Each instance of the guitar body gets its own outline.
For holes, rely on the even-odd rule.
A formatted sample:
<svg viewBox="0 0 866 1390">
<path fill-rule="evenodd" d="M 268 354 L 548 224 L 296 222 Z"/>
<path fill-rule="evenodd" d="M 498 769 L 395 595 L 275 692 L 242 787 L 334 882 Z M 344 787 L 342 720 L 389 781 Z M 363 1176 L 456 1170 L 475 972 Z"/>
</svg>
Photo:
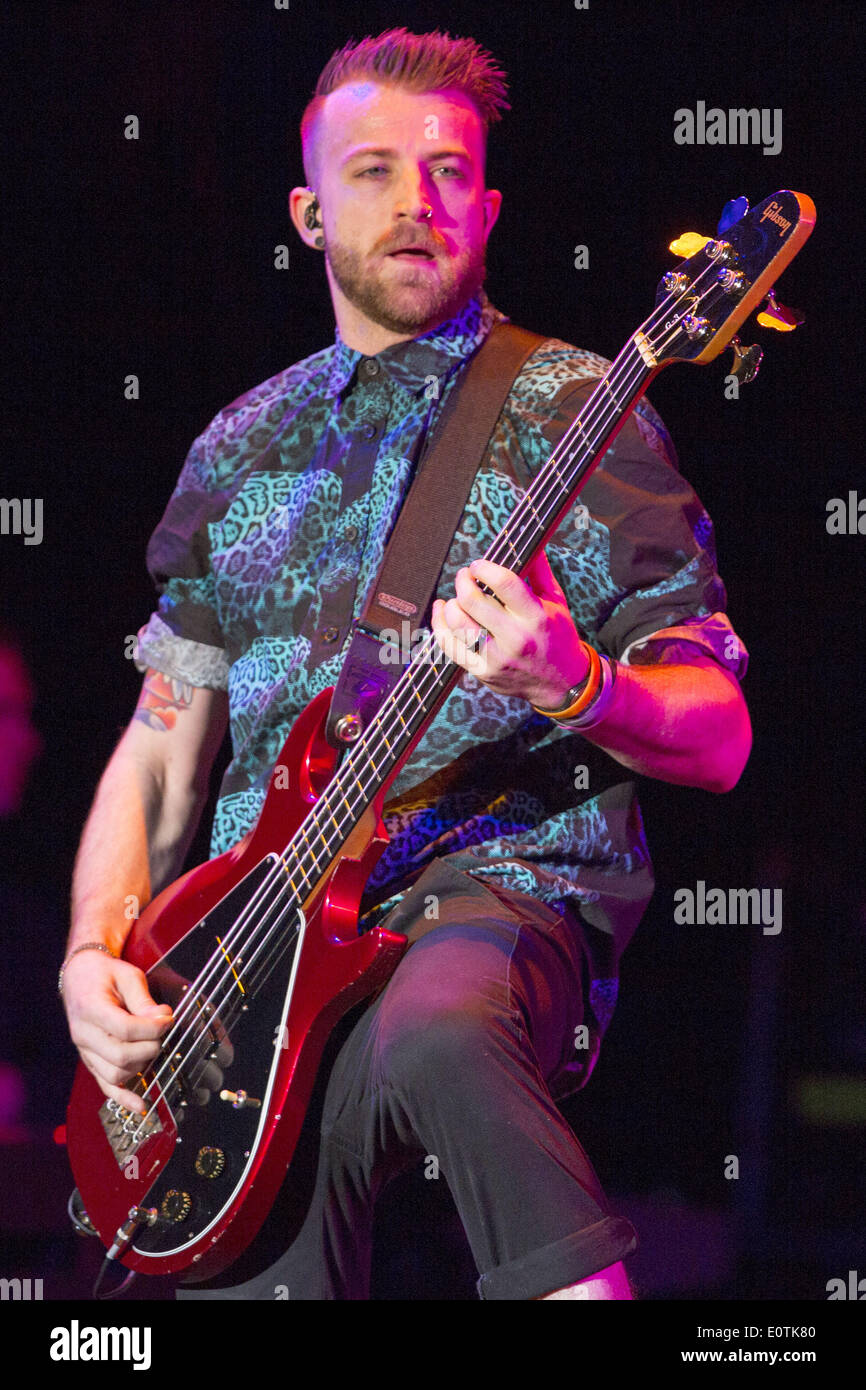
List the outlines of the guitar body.
<svg viewBox="0 0 866 1390">
<path fill-rule="evenodd" d="M 186 1052 L 193 1043 L 194 1074 L 214 1048 L 225 1080 L 215 1092 L 188 1083 L 186 1100 L 177 1101 L 176 1072 L 163 1070 L 175 1089 L 171 1104 L 164 1083 L 148 1088 L 153 1110 L 146 1129 L 107 1100 L 83 1063 L 78 1067 L 68 1113 L 68 1153 L 84 1208 L 106 1246 L 110 1246 L 134 1207 L 151 1213 L 119 1257 L 128 1268 L 155 1275 L 188 1269 L 188 1280 L 212 1278 L 236 1259 L 258 1231 L 291 1164 L 327 1038 L 342 1015 L 388 980 L 406 948 L 406 937 L 378 929 L 357 935 L 358 906 L 367 878 L 388 841 L 377 806 L 372 806 L 354 838 L 305 903 L 300 931 L 282 930 L 285 941 L 245 1008 L 246 961 L 233 956 L 233 1023 L 225 1029 L 222 1006 L 199 1024 L 199 1035 L 185 1041 Z M 129 936 L 123 958 L 145 970 L 156 1002 L 188 1003 L 189 989 L 241 913 L 248 911 L 292 833 L 308 814 L 332 774 L 337 755 L 324 739 L 331 690 L 321 693 L 300 716 L 285 744 L 256 826 L 238 846 L 183 876 L 152 901 Z M 235 1099 L 220 1099 L 220 1088 L 232 1092 Z"/>
</svg>

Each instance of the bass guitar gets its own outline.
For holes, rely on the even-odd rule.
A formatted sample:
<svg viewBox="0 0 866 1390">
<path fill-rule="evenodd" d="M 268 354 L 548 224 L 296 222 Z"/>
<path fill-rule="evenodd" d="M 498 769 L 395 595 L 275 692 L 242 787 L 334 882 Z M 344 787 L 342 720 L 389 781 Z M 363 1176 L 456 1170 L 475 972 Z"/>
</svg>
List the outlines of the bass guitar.
<svg viewBox="0 0 866 1390">
<path fill-rule="evenodd" d="M 393 689 L 341 759 L 324 737 L 332 691 L 324 691 L 301 714 L 286 740 L 257 823 L 236 847 L 181 877 L 149 903 L 129 934 L 123 957 L 146 972 L 153 999 L 171 1004 L 174 1020 L 153 1063 L 131 1086 L 145 1102 L 145 1114 L 128 1112 L 104 1096 L 91 1073 L 79 1064 L 68 1110 L 67 1143 L 77 1188 L 78 1223 L 96 1230 L 114 1260 L 149 1275 L 184 1271 L 187 1282 L 213 1277 L 238 1257 L 258 1232 L 290 1168 L 327 1040 L 341 1016 L 385 983 L 407 947 L 406 937 L 380 927 L 358 935 L 358 908 L 366 882 L 388 839 L 381 815 L 386 791 L 461 672 L 428 633 Z M 484 556 L 520 573 L 554 531 L 656 372 L 677 361 L 707 363 L 733 340 L 736 374 L 746 381 L 758 370 L 759 350 L 740 347 L 734 333 L 765 295 L 778 318 L 772 287 L 812 231 L 816 213 L 810 197 L 785 190 L 771 195 L 702 245 L 660 280 L 652 313 L 631 336 Z M 229 1080 L 216 1094 L 206 1084 L 215 1064 Z"/>
</svg>

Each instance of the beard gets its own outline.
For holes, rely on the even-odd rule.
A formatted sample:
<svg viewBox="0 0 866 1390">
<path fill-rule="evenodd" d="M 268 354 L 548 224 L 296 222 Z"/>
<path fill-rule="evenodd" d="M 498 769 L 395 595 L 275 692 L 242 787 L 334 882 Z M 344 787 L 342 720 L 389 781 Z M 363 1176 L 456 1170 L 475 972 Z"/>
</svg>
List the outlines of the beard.
<svg viewBox="0 0 866 1390">
<path fill-rule="evenodd" d="M 337 241 L 325 239 L 325 254 L 336 283 L 347 300 L 374 322 L 393 332 L 416 335 L 454 316 L 483 285 L 486 274 L 486 243 L 482 243 L 458 262 L 437 255 L 440 275 L 433 277 L 422 266 L 399 282 L 381 265 L 371 272 L 361 252 Z"/>
</svg>

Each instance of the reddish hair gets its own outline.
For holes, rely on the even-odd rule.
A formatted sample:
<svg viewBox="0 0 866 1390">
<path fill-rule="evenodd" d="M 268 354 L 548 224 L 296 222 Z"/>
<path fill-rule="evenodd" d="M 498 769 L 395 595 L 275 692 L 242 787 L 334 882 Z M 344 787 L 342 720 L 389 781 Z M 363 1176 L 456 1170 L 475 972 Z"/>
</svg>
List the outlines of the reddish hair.
<svg viewBox="0 0 866 1390">
<path fill-rule="evenodd" d="M 301 122 L 301 136 L 306 177 L 310 179 L 312 172 L 311 153 L 315 121 L 327 95 L 350 80 L 361 78 L 393 84 L 416 93 L 455 89 L 472 101 L 482 122 L 485 139 L 491 124 L 500 120 L 502 111 L 509 109 L 506 75 L 490 54 L 471 38 L 455 38 L 438 30 L 423 34 L 413 34 L 404 27 L 390 29 L 373 38 L 368 36 L 358 42 L 351 40 L 328 60 L 317 82 L 313 96 L 304 111 Z"/>
</svg>

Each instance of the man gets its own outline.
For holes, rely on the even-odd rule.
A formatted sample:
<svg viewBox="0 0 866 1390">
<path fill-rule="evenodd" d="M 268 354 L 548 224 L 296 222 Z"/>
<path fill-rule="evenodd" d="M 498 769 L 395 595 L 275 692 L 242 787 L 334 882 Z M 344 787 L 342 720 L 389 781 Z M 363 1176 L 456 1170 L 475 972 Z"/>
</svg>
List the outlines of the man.
<svg viewBox="0 0 866 1390">
<path fill-rule="evenodd" d="M 608 1213 L 598 1180 L 554 1102 L 587 1081 L 615 1000 L 617 960 L 652 891 L 638 808 L 621 768 L 722 792 L 736 783 L 750 750 L 749 720 L 736 678 L 745 658 L 725 616 L 706 513 L 672 465 L 662 424 L 644 401 L 582 494 L 585 504 L 552 540 L 523 577 L 480 558 L 605 367 L 595 356 L 547 339 L 517 376 L 440 579 L 431 623 L 440 647 L 465 672 L 391 788 L 385 811 L 391 842 L 368 883 L 362 926 L 417 927 L 430 900 L 438 914 L 343 1043 L 326 1087 L 316 1188 L 301 1232 L 276 1264 L 240 1287 L 191 1296 L 324 1299 L 368 1298 L 372 1214 L 376 1196 L 395 1173 L 432 1154 L 446 1177 L 478 1265 L 482 1298 L 630 1298 L 622 1260 L 636 1245 L 630 1224 Z M 484 183 L 486 129 L 505 104 L 502 74 L 473 41 L 399 30 L 346 47 L 327 64 L 301 125 L 307 186 L 291 191 L 291 217 L 305 244 L 322 250 L 337 323 L 336 343 L 232 403 L 196 442 L 147 556 L 162 599 L 139 639 L 145 681 L 137 711 L 102 779 L 78 854 L 64 992 L 73 1040 L 106 1094 L 140 1111 L 125 1081 L 153 1057 L 170 1016 L 150 999 L 142 973 L 119 960 L 129 893 L 144 903 L 179 872 L 205 796 L 208 773 L 229 716 L 235 756 L 220 789 L 212 852 L 236 843 L 254 822 L 287 729 L 311 697 L 333 683 L 410 481 L 419 442 L 498 314 L 483 292 L 485 247 L 502 199 Z M 554 717 L 575 714 L 583 739 Z"/>
</svg>

